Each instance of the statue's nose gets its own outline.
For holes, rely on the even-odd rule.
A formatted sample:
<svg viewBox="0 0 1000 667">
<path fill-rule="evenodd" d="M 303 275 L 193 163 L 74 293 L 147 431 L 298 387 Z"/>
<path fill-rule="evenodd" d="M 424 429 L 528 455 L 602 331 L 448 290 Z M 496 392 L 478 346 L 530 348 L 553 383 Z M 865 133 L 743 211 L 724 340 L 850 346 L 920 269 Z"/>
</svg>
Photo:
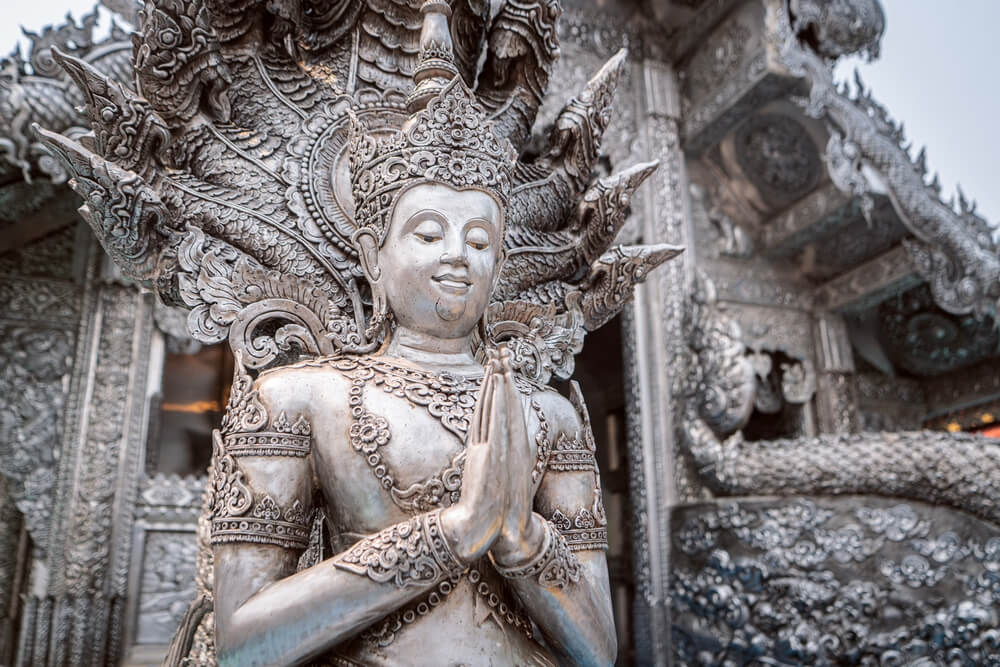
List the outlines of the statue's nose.
<svg viewBox="0 0 1000 667">
<path fill-rule="evenodd" d="M 461 238 L 452 237 L 446 238 L 444 251 L 440 259 L 443 264 L 454 264 L 468 265 L 468 260 L 466 253 L 466 246 L 464 242 Z"/>
<path fill-rule="evenodd" d="M 462 265 L 464 266 L 468 264 L 467 258 L 463 252 L 452 252 L 446 251 L 440 258 L 441 263 L 452 265 Z"/>
</svg>

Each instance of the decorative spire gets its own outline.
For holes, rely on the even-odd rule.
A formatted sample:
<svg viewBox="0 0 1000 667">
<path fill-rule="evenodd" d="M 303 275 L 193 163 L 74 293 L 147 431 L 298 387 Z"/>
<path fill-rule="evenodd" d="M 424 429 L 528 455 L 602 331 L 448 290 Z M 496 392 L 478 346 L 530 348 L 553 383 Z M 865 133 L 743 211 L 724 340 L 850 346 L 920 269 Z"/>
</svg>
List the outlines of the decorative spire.
<svg viewBox="0 0 1000 667">
<path fill-rule="evenodd" d="M 450 5 L 444 0 L 425 0 L 421 8 L 424 18 L 420 41 L 420 62 L 414 73 L 415 86 L 407 100 L 408 111 L 413 114 L 425 108 L 428 102 L 439 94 L 458 73 L 454 60 L 452 39 L 448 20 L 451 15 Z"/>
</svg>

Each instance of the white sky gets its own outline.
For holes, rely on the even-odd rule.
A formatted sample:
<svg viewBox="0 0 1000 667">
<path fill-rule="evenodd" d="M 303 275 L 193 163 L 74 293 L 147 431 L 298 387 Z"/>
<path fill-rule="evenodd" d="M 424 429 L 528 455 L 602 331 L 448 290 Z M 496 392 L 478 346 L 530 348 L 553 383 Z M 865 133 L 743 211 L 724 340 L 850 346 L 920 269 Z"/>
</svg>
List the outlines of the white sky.
<svg viewBox="0 0 1000 667">
<path fill-rule="evenodd" d="M 858 66 L 866 83 L 895 118 L 904 121 L 907 137 L 917 149 L 926 144 L 930 172 L 939 171 L 945 200 L 960 182 L 967 196 L 978 201 L 980 211 L 994 224 L 1000 222 L 1000 63 L 995 44 L 995 31 L 1000 22 L 1000 0 L 955 0 L 946 4 L 938 0 L 882 0 L 888 19 L 880 59 L 871 65 L 855 59 L 840 64 L 838 77 L 849 78 Z M 97 0 L 2 0 L 0 8 L 0 53 L 8 53 L 20 36 L 19 24 L 36 31 L 46 24 L 58 22 L 67 11 L 78 17 L 90 10 Z"/>
<path fill-rule="evenodd" d="M 976 200 L 981 214 L 994 224 L 1000 223 L 1000 60 L 996 45 L 996 30 L 1000 23 L 1000 0 L 881 0 L 887 16 L 887 27 L 882 40 L 880 59 L 870 65 L 857 58 L 840 63 L 837 72 L 839 79 L 853 78 L 853 69 L 858 68 L 866 85 L 896 120 L 903 122 L 907 140 L 912 142 L 914 156 L 921 146 L 926 146 L 929 175 L 939 171 L 943 197 L 946 201 L 959 183 L 968 198 Z"/>
</svg>

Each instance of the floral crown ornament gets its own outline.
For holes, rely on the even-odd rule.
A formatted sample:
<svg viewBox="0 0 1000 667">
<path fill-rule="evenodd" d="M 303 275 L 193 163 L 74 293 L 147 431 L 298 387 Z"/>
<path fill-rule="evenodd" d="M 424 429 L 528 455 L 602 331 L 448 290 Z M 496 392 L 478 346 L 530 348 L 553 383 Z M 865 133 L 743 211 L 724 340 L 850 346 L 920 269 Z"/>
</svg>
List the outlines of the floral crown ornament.
<svg viewBox="0 0 1000 667">
<path fill-rule="evenodd" d="M 384 239 L 389 216 L 397 200 L 406 189 L 420 183 L 442 183 L 458 189 L 479 189 L 493 196 L 504 211 L 512 189 L 512 174 L 517 155 L 511 143 L 498 133 L 486 110 L 463 80 L 454 64 L 453 48 L 448 21 L 452 8 L 443 0 L 425 0 L 421 8 L 424 18 L 420 41 L 420 62 L 414 73 L 414 88 L 407 100 L 408 119 L 399 130 L 386 136 L 368 135 L 353 117 L 348 142 L 349 164 L 356 228 L 374 230 L 380 245 Z"/>
<path fill-rule="evenodd" d="M 424 108 L 412 115 L 402 128 L 386 137 L 366 135 L 358 123 L 353 122 L 348 146 L 350 152 L 349 163 L 357 229 L 366 228 L 375 231 L 380 244 L 384 239 L 389 217 L 396 202 L 406 189 L 420 183 L 442 183 L 458 189 L 479 189 L 493 196 L 504 211 L 512 190 L 512 173 L 517 156 L 509 141 L 498 135 L 485 110 L 459 75 L 455 76 Z"/>
</svg>

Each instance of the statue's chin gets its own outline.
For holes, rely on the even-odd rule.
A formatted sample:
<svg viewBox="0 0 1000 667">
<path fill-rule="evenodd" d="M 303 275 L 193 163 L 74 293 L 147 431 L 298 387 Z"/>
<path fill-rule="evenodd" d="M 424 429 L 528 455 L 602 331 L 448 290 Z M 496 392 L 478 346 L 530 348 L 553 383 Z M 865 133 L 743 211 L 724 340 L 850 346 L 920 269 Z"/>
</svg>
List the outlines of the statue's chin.
<svg viewBox="0 0 1000 667">
<path fill-rule="evenodd" d="M 435 305 L 435 309 L 438 316 L 443 320 L 447 322 L 454 322 L 461 318 L 465 311 L 466 305 L 464 301 L 448 304 L 444 303 L 439 299 Z"/>
</svg>

